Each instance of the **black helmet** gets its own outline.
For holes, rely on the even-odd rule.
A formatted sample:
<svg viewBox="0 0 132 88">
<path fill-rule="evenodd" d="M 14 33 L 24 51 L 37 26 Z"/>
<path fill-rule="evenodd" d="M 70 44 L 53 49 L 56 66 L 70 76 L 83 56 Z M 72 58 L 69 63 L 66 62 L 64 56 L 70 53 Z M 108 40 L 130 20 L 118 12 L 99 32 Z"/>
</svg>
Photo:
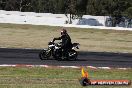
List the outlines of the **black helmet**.
<svg viewBox="0 0 132 88">
<path fill-rule="evenodd" d="M 61 35 L 66 35 L 67 33 L 67 31 L 64 27 L 61 31 Z"/>
</svg>

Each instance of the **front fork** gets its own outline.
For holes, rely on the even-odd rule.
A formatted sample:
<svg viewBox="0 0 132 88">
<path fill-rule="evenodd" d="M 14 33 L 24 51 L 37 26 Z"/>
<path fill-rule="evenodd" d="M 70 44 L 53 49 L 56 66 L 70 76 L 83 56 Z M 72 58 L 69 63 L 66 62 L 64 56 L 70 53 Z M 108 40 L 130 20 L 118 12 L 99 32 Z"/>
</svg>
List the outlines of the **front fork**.
<svg viewBox="0 0 132 88">
<path fill-rule="evenodd" d="M 46 51 L 46 56 L 50 57 L 52 53 L 51 54 L 51 49 L 49 47 Z"/>
</svg>

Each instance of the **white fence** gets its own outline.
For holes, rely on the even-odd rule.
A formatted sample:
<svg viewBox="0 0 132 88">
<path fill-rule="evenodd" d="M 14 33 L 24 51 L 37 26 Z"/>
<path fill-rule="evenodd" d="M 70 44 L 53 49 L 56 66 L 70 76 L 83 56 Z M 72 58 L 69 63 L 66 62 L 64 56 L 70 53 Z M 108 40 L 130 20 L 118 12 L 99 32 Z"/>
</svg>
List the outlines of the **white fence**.
<svg viewBox="0 0 132 88">
<path fill-rule="evenodd" d="M 105 27 L 105 21 L 107 17 L 103 16 L 96 16 L 84 15 L 82 19 L 80 20 L 73 20 L 73 24 L 65 24 L 65 22 L 67 19 L 65 15 L 63 14 L 58 14 L 46 13 L 42 13 L 26 12 L 10 11 L 6 11 L 0 10 L 0 23 L 9 23 L 22 24 L 26 24 L 41 25 L 59 26 L 70 27 L 88 28 L 106 29 L 110 29 L 123 30 L 132 30 L 132 28 L 115 27 Z"/>
</svg>

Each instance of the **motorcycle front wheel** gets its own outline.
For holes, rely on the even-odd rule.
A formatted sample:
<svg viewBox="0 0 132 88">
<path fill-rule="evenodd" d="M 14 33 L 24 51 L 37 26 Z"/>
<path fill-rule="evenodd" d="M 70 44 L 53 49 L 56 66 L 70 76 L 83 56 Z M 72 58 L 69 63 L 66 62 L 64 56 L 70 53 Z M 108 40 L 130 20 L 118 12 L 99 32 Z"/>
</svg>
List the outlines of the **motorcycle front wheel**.
<svg viewBox="0 0 132 88">
<path fill-rule="evenodd" d="M 39 54 L 39 58 L 42 60 L 46 60 L 47 59 L 51 56 L 51 52 L 47 49 L 48 50 L 41 50 Z"/>
</svg>

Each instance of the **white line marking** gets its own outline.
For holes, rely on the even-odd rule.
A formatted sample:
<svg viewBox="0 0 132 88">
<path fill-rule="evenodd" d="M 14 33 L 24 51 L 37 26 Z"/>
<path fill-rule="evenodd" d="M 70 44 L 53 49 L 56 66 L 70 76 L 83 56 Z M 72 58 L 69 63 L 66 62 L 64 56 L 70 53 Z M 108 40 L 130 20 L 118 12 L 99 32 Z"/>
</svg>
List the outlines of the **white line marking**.
<svg viewBox="0 0 132 88">
<path fill-rule="evenodd" d="M 77 69 L 78 68 L 85 67 L 93 69 L 113 69 L 110 67 L 101 67 L 87 66 L 57 66 L 43 65 L 28 65 L 24 64 L 26 65 L 16 64 L 12 65 L 8 64 L 4 64 L 0 65 L 0 67 L 38 67 L 51 68 L 49 67 L 53 68 L 51 67 L 56 68 L 73 68 Z M 119 69 L 123 70 L 132 69 L 130 68 L 112 68 L 115 69 Z"/>
</svg>

